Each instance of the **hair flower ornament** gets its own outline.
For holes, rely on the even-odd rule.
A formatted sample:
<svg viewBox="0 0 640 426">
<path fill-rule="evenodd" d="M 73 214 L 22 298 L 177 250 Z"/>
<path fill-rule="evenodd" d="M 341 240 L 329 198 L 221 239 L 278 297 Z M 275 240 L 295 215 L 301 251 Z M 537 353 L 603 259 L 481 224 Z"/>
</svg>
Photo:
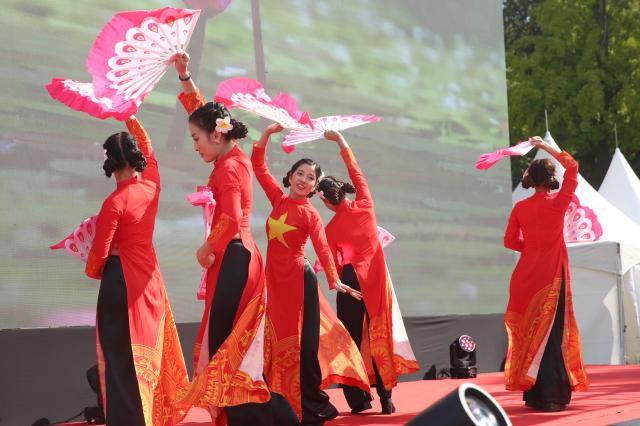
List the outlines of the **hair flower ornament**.
<svg viewBox="0 0 640 426">
<path fill-rule="evenodd" d="M 229 131 L 233 129 L 233 125 L 231 123 L 231 119 L 230 115 L 225 117 L 216 119 L 216 124 L 215 131 L 225 134 L 229 132 Z"/>
</svg>

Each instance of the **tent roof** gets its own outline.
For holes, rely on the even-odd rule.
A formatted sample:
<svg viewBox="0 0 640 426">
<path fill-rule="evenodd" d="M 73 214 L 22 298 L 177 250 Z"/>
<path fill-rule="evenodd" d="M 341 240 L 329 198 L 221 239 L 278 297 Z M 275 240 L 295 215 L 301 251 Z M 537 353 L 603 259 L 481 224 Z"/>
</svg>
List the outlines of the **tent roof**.
<svg viewBox="0 0 640 426">
<path fill-rule="evenodd" d="M 636 224 L 640 224 L 640 181 L 620 150 L 616 148 L 614 155 L 606 175 L 598 192 L 608 201 L 634 221 Z"/>
<path fill-rule="evenodd" d="M 603 235 L 599 241 L 616 242 L 626 246 L 624 253 L 620 260 L 621 273 L 626 272 L 631 266 L 640 263 L 640 226 L 615 207 L 593 188 L 580 174 L 578 178 L 579 183 L 576 192 L 581 204 L 590 208 L 596 213 L 603 229 Z M 548 158 L 552 160 L 556 166 L 556 172 L 558 179 L 561 183 L 565 169 L 549 154 L 543 150 L 538 150 L 534 159 Z M 513 191 L 512 198 L 514 203 L 533 195 L 533 189 L 524 189 L 521 184 Z M 548 131 L 544 139 L 548 144 L 559 148 Z"/>
</svg>

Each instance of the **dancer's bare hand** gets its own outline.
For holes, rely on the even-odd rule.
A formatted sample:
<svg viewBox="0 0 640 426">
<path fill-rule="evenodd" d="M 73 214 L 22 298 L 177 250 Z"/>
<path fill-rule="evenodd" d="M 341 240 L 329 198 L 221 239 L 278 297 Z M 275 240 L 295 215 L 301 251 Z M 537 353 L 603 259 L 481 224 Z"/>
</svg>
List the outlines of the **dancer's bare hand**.
<svg viewBox="0 0 640 426">
<path fill-rule="evenodd" d="M 282 132 L 284 128 L 280 123 L 273 123 L 271 124 L 265 128 L 264 133 L 268 135 L 269 135 Z"/>
<path fill-rule="evenodd" d="M 331 130 L 327 130 L 329 131 L 325 131 L 324 136 L 327 140 L 335 142 L 339 146 L 340 150 L 346 149 L 350 148 L 349 147 L 346 141 L 341 133 L 337 131 Z"/>
<path fill-rule="evenodd" d="M 357 300 L 362 300 L 362 296 L 361 292 L 354 289 L 347 285 L 342 283 L 341 281 L 338 281 L 334 283 L 334 288 L 338 291 L 342 293 L 346 293 L 350 295 L 352 297 Z"/>
<path fill-rule="evenodd" d="M 541 137 L 537 136 L 532 136 L 534 137 L 529 138 L 529 141 L 533 143 L 536 148 L 541 148 L 547 145 L 547 144 Z"/>
<path fill-rule="evenodd" d="M 209 268 L 214 263 L 215 259 L 215 255 L 210 245 L 205 241 L 201 247 L 197 251 L 196 256 L 199 264 L 204 268 Z"/>
<path fill-rule="evenodd" d="M 189 75 L 188 66 L 190 59 L 189 53 L 183 52 L 174 54 L 173 58 L 175 66 L 177 72 L 180 77 L 185 78 Z"/>
<path fill-rule="evenodd" d="M 324 132 L 324 138 L 330 141 L 339 142 L 344 137 L 338 131 L 332 130 L 328 130 Z"/>
</svg>

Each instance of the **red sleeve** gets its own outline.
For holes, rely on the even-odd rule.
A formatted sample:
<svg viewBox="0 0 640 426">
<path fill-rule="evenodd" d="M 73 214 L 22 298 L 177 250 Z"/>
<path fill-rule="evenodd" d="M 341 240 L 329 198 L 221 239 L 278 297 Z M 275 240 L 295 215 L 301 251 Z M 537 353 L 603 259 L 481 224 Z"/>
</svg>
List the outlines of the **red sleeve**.
<svg viewBox="0 0 640 426">
<path fill-rule="evenodd" d="M 137 118 L 134 118 L 126 121 L 127 128 L 136 141 L 139 148 L 145 157 L 147 165 L 143 173 L 143 179 L 149 180 L 155 183 L 160 189 L 160 176 L 157 162 L 149 136 L 140 122 Z"/>
<path fill-rule="evenodd" d="M 560 210 L 565 211 L 568 207 L 572 197 L 578 185 L 578 177 L 579 167 L 578 163 L 570 154 L 565 151 L 563 151 L 555 157 L 566 169 L 563 178 L 563 182 L 559 192 L 554 201 L 554 203 Z"/>
<path fill-rule="evenodd" d="M 373 205 L 373 200 L 364 176 L 359 166 L 351 149 L 347 148 L 341 151 L 340 154 L 342 157 L 348 170 L 350 178 L 356 190 L 356 201 L 360 204 L 366 204 Z"/>
<path fill-rule="evenodd" d="M 188 114 L 192 114 L 196 109 L 204 105 L 206 102 L 204 98 L 201 94 L 199 90 L 195 90 L 197 91 L 191 93 L 185 94 L 184 92 L 180 93 L 178 97 L 182 104 Z"/>
<path fill-rule="evenodd" d="M 216 195 L 216 210 L 220 211 L 212 225 L 211 232 L 207 241 L 214 251 L 224 251 L 230 241 L 239 231 L 239 226 L 242 218 L 241 191 L 241 185 L 247 185 L 250 175 L 241 180 L 242 171 L 226 168 L 215 173 L 223 172 L 219 177 L 223 183 Z M 233 166 L 233 162 L 229 165 Z"/>
<path fill-rule="evenodd" d="M 516 209 L 514 208 L 511 213 L 506 231 L 504 237 L 504 245 L 506 248 L 521 252 L 524 247 L 524 241 L 521 232 L 521 228 L 517 216 Z"/>
<path fill-rule="evenodd" d="M 324 270 L 330 289 L 334 289 L 334 283 L 340 279 L 336 269 L 333 256 L 326 237 L 322 220 L 317 211 L 313 210 L 311 212 L 309 233 L 315 251 Z"/>
<path fill-rule="evenodd" d="M 275 178 L 273 177 L 268 168 L 265 161 L 265 148 L 260 148 L 254 142 L 251 158 L 254 173 L 259 183 L 263 189 L 272 206 L 284 194 Z"/>
<path fill-rule="evenodd" d="M 96 232 L 88 258 L 85 270 L 87 276 L 97 279 L 101 279 L 104 266 L 110 250 L 113 237 L 117 228 L 121 212 L 112 199 L 110 198 L 104 202 L 96 222 Z"/>
</svg>

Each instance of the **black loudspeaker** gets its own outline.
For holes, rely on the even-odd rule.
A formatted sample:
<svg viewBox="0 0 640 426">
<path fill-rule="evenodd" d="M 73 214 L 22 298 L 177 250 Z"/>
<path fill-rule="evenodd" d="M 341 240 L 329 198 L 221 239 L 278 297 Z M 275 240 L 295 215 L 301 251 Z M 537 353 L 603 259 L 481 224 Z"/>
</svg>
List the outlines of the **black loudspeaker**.
<svg viewBox="0 0 640 426">
<path fill-rule="evenodd" d="M 429 407 L 407 423 L 407 426 L 504 426 L 512 425 L 507 415 L 494 398 L 488 393 L 476 385 L 469 383 L 463 383 L 460 387 Z"/>
</svg>

